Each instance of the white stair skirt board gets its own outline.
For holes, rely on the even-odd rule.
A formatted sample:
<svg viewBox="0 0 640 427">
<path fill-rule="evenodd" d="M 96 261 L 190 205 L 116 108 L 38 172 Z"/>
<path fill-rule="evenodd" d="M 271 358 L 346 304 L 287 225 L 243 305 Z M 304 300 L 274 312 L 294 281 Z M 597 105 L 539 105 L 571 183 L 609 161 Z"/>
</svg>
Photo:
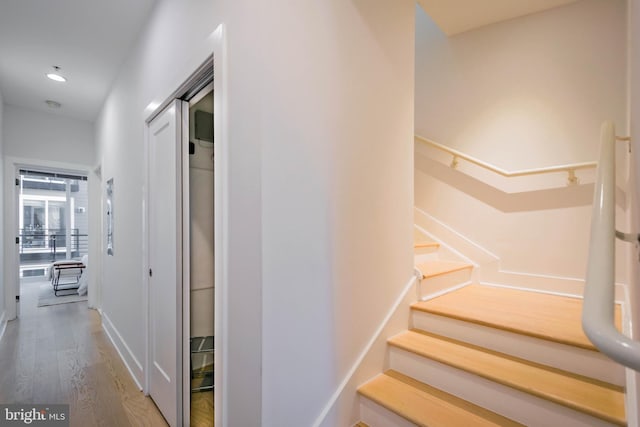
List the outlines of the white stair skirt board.
<svg viewBox="0 0 640 427">
<path fill-rule="evenodd" d="M 428 278 L 422 279 L 419 285 L 419 291 L 422 300 L 426 299 L 435 294 L 441 294 L 443 291 L 459 287 L 459 285 L 470 282 L 472 275 L 472 268 L 468 268 L 456 271 Z"/>
<path fill-rule="evenodd" d="M 415 427 L 415 424 L 363 396 L 360 396 L 360 420 L 370 427 Z"/>
<path fill-rule="evenodd" d="M 414 227 L 432 239 L 440 243 L 441 247 L 456 253 L 463 254 L 463 257 L 472 259 L 480 265 L 488 264 L 499 261 L 499 257 L 461 234 L 446 224 L 418 208 L 414 207 Z"/>
<path fill-rule="evenodd" d="M 390 347 L 389 352 L 390 368 L 413 378 L 516 421 L 531 427 L 547 427 L 551 426 L 574 427 L 610 427 L 615 425 L 586 414 L 480 377 L 475 375 L 394 347 Z"/>
<path fill-rule="evenodd" d="M 492 350 L 563 370 L 586 376 L 620 386 L 625 386 L 625 373 L 622 366 L 612 361 L 601 353 L 551 341 L 536 338 L 478 324 L 416 310 L 412 310 L 412 328 L 418 329 L 472 344 Z"/>
</svg>

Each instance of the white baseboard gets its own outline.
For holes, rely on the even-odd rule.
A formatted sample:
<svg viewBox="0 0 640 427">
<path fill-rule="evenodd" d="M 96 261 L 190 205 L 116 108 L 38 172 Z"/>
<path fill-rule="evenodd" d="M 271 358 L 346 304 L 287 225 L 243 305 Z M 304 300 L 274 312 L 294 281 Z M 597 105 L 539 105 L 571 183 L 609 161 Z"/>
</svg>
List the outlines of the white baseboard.
<svg viewBox="0 0 640 427">
<path fill-rule="evenodd" d="M 118 353 L 137 386 L 139 390 L 143 390 L 141 378 L 144 376 L 144 370 L 142 365 L 135 356 L 117 329 L 110 320 L 107 314 L 102 311 L 101 313 L 103 321 L 102 322 L 103 329 Z"/>
</svg>

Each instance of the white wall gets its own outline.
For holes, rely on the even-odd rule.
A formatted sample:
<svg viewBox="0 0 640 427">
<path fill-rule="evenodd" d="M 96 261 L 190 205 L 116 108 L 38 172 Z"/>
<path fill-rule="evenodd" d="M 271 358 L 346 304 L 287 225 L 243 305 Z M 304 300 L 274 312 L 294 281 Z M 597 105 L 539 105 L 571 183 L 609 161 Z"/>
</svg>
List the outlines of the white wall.
<svg viewBox="0 0 640 427">
<path fill-rule="evenodd" d="M 94 140 L 94 128 L 92 122 L 68 118 L 57 115 L 40 112 L 8 104 L 5 108 L 5 127 L 4 131 L 5 147 L 5 156 L 27 159 L 32 159 L 88 166 L 93 166 L 95 161 Z"/>
<path fill-rule="evenodd" d="M 612 118 L 621 130 L 626 127 L 626 2 L 622 0 L 584 0 L 570 5 L 488 26 L 447 38 L 421 10 L 418 14 L 416 42 L 416 133 L 450 146 L 508 170 L 595 160 L 601 121 Z"/>
<path fill-rule="evenodd" d="M 516 170 L 597 160 L 600 123 L 607 118 L 614 119 L 622 135 L 626 127 L 626 3 L 621 0 L 584 0 L 574 4 L 485 27 L 447 38 L 422 11 L 418 11 L 416 51 L 416 133 L 462 151 L 506 170 Z M 416 205 L 498 256 L 503 269 L 517 272 L 575 278 L 584 277 L 590 220 L 591 186 L 566 187 L 566 175 L 542 183 L 515 178 L 510 182 L 478 172 L 477 179 L 429 162 L 426 156 L 416 155 Z M 627 227 L 623 212 L 628 205 L 623 196 L 619 201 L 621 228 Z M 627 273 L 621 260 L 618 280 L 626 281 Z M 625 165 L 625 149 L 621 144 L 619 164 Z M 582 184 L 589 184 L 592 174 L 582 174 Z M 419 144 L 415 149 L 421 153 L 426 149 Z"/>
<path fill-rule="evenodd" d="M 2 95 L 0 92 L 0 203 L 2 203 L 0 210 L 0 242 L 4 242 L 4 213 L 5 209 L 4 202 L 4 198 L 2 192 L 4 188 L 3 180 L 4 182 L 4 141 L 3 137 L 4 121 L 4 111 L 5 107 L 2 99 Z M 4 274 L 0 274 L 0 340 L 6 323 L 6 311 L 5 302 L 6 284 Z M 5 272 L 4 245 L 0 243 L 0 271 Z"/>
<path fill-rule="evenodd" d="M 152 101 L 161 101 L 186 78 L 182 72 L 205 44 L 205 38 L 223 21 L 227 29 L 227 77 L 228 199 L 227 305 L 224 313 L 228 330 L 223 389 L 217 388 L 223 399 L 215 414 L 223 413 L 224 425 L 309 425 L 317 417 L 413 271 L 411 245 L 413 94 L 413 3 L 384 1 L 322 2 L 223 0 L 182 2 L 160 1 L 109 95 L 97 123 L 98 158 L 102 160 L 102 180 L 114 177 L 116 188 L 115 257 L 104 257 L 103 311 L 126 345 L 125 356 L 140 381 L 143 373 L 134 362 L 144 360 L 144 327 L 141 280 L 144 108 Z"/>
<path fill-rule="evenodd" d="M 263 313 L 263 426 L 310 425 L 346 373 L 412 275 L 412 153 L 415 2 L 407 1 L 366 0 L 348 1 L 334 0 L 322 2 L 285 1 L 264 11 L 264 22 L 277 23 L 264 29 L 263 117 L 261 142 Z M 330 419 L 325 425 L 351 425 L 346 420 Z"/>
</svg>

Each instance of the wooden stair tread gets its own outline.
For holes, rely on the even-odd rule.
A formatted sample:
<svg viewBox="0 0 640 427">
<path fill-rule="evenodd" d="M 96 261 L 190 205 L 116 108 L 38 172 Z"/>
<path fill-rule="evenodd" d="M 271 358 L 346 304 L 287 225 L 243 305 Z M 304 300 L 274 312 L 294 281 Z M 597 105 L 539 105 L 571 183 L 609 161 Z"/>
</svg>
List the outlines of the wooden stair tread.
<svg viewBox="0 0 640 427">
<path fill-rule="evenodd" d="M 426 261 L 416 265 L 416 266 L 423 274 L 423 279 L 426 279 L 444 274 L 455 272 L 461 270 L 470 269 L 474 267 L 470 264 L 462 262 L 448 261 L 430 260 L 432 261 Z"/>
<path fill-rule="evenodd" d="M 392 337 L 389 341 L 390 345 L 468 372 L 487 379 L 565 406 L 621 426 L 626 426 L 623 388 L 602 382 L 529 362 L 461 342 L 420 331 L 408 331 Z"/>
<path fill-rule="evenodd" d="M 420 231 L 414 228 L 414 249 L 423 248 L 439 248 L 440 244 L 437 242 L 431 240 L 430 238 Z"/>
<path fill-rule="evenodd" d="M 431 241 L 422 241 L 418 242 L 415 242 L 414 244 L 414 248 L 437 248 L 441 245 L 439 243 Z"/>
<path fill-rule="evenodd" d="M 358 390 L 360 394 L 391 411 L 420 426 L 439 427 L 446 427 L 454 425 L 469 426 L 521 426 L 521 425 L 497 414 L 404 375 L 393 370 L 389 370 L 361 386 Z"/>
<path fill-rule="evenodd" d="M 413 309 L 497 328 L 534 337 L 592 350 L 597 350 L 583 332 L 581 324 L 582 299 L 504 288 L 479 285 L 470 285 L 430 300 L 418 302 L 412 305 Z M 620 331 L 621 322 L 620 307 L 616 304 L 616 325 Z"/>
</svg>

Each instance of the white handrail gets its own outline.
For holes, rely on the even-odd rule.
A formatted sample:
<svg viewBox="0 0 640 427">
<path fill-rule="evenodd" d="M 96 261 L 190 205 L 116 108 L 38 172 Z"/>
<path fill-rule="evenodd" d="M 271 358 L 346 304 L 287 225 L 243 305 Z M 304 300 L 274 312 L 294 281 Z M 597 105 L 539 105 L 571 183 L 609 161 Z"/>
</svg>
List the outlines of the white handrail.
<svg viewBox="0 0 640 427">
<path fill-rule="evenodd" d="M 451 166 L 455 168 L 458 163 L 458 159 L 462 159 L 505 177 L 516 177 L 552 173 L 564 172 L 568 173 L 568 182 L 575 185 L 578 181 L 574 171 L 582 169 L 596 168 L 598 162 L 588 162 L 554 166 L 538 168 L 528 169 L 517 171 L 507 171 L 466 154 L 462 152 L 448 147 L 418 135 L 414 135 L 415 139 L 421 142 L 432 146 L 453 156 Z"/>
<path fill-rule="evenodd" d="M 603 123 L 601 130 L 601 140 L 600 157 L 597 174 L 592 215 L 591 233 L 582 318 L 583 330 L 592 343 L 602 352 L 614 360 L 637 371 L 640 371 L 640 342 L 634 341 L 620 333 L 615 327 L 614 316 L 615 246 L 616 231 L 615 226 L 615 143 L 616 139 L 614 124 L 608 121 Z"/>
</svg>

